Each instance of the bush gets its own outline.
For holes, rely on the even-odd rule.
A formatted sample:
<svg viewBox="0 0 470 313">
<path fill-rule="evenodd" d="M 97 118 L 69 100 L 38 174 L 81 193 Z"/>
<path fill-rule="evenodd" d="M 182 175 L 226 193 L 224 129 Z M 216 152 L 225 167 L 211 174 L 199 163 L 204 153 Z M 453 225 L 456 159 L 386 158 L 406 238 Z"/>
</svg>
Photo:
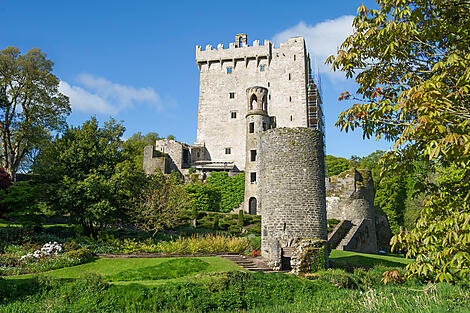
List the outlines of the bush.
<svg viewBox="0 0 470 313">
<path fill-rule="evenodd" d="M 86 247 L 82 247 L 80 248 L 75 250 L 71 250 L 66 252 L 66 256 L 72 259 L 75 259 L 80 261 L 81 262 L 85 262 L 91 260 L 93 257 L 93 255 L 91 251 Z"/>
</svg>

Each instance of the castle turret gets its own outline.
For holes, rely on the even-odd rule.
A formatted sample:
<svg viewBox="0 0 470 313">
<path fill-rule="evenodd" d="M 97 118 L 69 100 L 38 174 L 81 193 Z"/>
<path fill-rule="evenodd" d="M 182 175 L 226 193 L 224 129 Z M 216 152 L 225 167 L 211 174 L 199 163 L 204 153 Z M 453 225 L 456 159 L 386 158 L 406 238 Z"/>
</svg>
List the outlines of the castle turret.
<svg viewBox="0 0 470 313">
<path fill-rule="evenodd" d="M 245 206 L 244 211 L 250 214 L 260 214 L 261 210 L 261 202 L 259 184 L 260 175 L 259 174 L 259 169 L 258 154 L 260 150 L 260 136 L 263 132 L 271 127 L 271 120 L 267 112 L 267 104 L 268 90 L 263 87 L 256 86 L 247 89 L 246 92 L 248 106 L 246 118 L 246 144 L 245 183 Z"/>
</svg>

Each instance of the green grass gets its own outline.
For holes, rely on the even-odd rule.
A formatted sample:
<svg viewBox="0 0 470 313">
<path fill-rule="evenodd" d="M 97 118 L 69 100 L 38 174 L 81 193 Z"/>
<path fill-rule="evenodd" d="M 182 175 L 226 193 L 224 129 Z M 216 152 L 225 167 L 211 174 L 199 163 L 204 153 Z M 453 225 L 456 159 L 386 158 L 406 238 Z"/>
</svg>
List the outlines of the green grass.
<svg viewBox="0 0 470 313">
<path fill-rule="evenodd" d="M 345 264 L 353 266 L 361 266 L 370 268 L 376 265 L 390 266 L 395 267 L 403 267 L 412 262 L 412 260 L 408 259 L 398 256 L 382 255 L 368 254 L 348 251 L 336 250 L 332 250 L 330 255 L 330 259 L 333 265 L 338 264 L 343 265 Z"/>
<path fill-rule="evenodd" d="M 186 259 L 199 260 L 207 264 L 204 268 L 198 267 L 198 271 L 192 271 L 188 275 L 192 274 L 218 272 L 240 270 L 241 268 L 231 261 L 218 257 L 199 257 L 195 258 L 120 258 L 114 259 L 100 258 L 88 263 L 71 267 L 59 269 L 39 274 L 39 275 L 64 279 L 75 279 L 80 277 L 87 273 L 96 273 L 113 280 L 112 284 L 122 284 L 137 283 L 145 285 L 152 285 L 170 281 L 179 281 L 184 280 L 186 276 L 180 276 L 173 274 L 175 276 L 164 279 L 153 279 L 158 275 L 165 276 L 161 274 L 168 266 L 175 265 L 174 262 L 179 259 Z M 123 276 L 127 273 L 133 272 L 140 272 L 140 279 L 129 281 L 131 279 L 126 279 L 122 281 L 118 281 L 119 274 Z M 6 277 L 8 279 L 31 279 L 35 274 L 22 275 Z M 155 277 L 150 274 L 145 277 L 142 273 L 150 271 L 154 273 Z M 184 261 L 177 265 L 184 266 Z M 185 271 L 179 271 L 180 275 Z"/>
<path fill-rule="evenodd" d="M 153 280 L 179 278 L 187 276 L 204 271 L 209 265 L 208 263 L 200 259 L 192 258 L 176 258 L 156 265 L 142 268 L 123 271 L 108 277 L 111 281 L 136 281 Z"/>
</svg>

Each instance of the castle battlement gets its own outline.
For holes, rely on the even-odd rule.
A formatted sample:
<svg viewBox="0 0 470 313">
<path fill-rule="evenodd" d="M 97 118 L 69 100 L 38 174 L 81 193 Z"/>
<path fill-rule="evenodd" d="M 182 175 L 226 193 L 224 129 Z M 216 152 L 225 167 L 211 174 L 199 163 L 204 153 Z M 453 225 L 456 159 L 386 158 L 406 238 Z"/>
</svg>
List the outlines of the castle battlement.
<svg viewBox="0 0 470 313">
<path fill-rule="evenodd" d="M 237 47 L 235 43 L 230 43 L 228 48 L 224 48 L 224 45 L 220 43 L 218 44 L 216 49 L 211 45 L 206 45 L 205 50 L 203 50 L 201 46 L 197 45 L 196 48 L 196 62 L 198 63 L 219 61 L 228 60 L 241 59 L 261 57 L 271 57 L 273 44 L 269 40 L 265 40 L 264 44 L 260 44 L 260 40 L 255 40 L 252 46 L 243 43 L 241 47 Z"/>
</svg>

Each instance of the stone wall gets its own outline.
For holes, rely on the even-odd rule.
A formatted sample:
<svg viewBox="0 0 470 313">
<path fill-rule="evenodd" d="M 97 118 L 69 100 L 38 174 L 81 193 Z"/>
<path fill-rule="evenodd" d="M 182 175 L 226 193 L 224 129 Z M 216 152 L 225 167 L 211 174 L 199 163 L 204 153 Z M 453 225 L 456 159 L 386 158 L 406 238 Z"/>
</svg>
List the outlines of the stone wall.
<svg viewBox="0 0 470 313">
<path fill-rule="evenodd" d="M 155 170 L 159 169 L 160 170 L 164 173 L 166 172 L 166 157 L 160 152 L 156 150 L 154 146 L 150 145 L 149 145 L 144 148 L 143 167 L 146 174 L 151 174 L 155 172 Z"/>
<path fill-rule="evenodd" d="M 327 210 L 327 215 L 329 219 L 359 221 L 364 218 L 375 219 L 374 199 L 375 195 L 374 185 L 370 171 L 366 170 L 359 170 L 352 168 L 338 175 L 330 177 L 326 180 Z"/>
<path fill-rule="evenodd" d="M 260 182 L 261 196 L 263 203 L 262 226 L 262 254 L 272 268 L 280 268 L 282 261 L 282 252 L 292 247 L 299 238 L 327 240 L 324 163 L 323 136 L 320 131 L 301 127 L 295 128 L 278 128 L 265 131 L 261 136 L 261 151 L 259 155 L 260 169 Z"/>
<path fill-rule="evenodd" d="M 167 160 L 166 173 L 177 172 L 182 173 L 182 169 L 190 167 L 191 158 L 190 153 L 190 147 L 183 143 L 174 140 L 166 139 L 160 139 L 156 141 L 156 150 L 166 154 L 170 157 Z M 183 153 L 187 153 L 186 160 Z"/>
</svg>

